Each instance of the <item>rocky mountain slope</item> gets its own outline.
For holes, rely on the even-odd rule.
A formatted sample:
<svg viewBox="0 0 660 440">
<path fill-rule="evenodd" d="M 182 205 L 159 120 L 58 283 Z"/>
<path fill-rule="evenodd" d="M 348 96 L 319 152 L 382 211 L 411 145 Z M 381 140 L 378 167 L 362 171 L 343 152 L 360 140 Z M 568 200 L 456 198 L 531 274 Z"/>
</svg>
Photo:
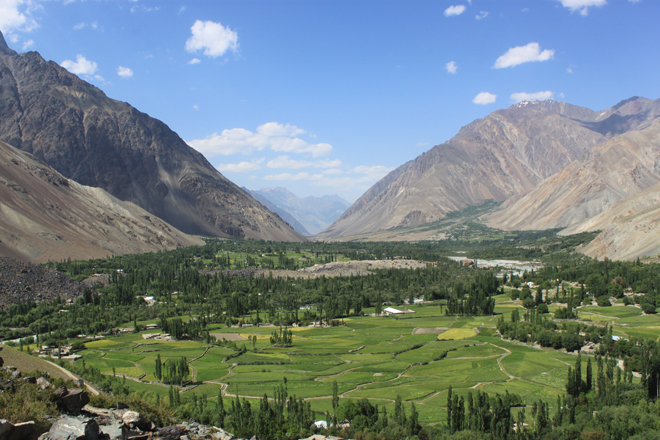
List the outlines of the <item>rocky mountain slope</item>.
<svg viewBox="0 0 660 440">
<path fill-rule="evenodd" d="M 285 221 L 297 232 L 303 235 L 310 235 L 309 231 L 290 213 L 284 209 L 276 205 L 265 197 L 257 192 L 248 189 L 244 187 L 241 188 L 249 193 L 252 197 L 270 210 L 278 215 Z"/>
<path fill-rule="evenodd" d="M 336 237 L 422 224 L 442 218 L 446 213 L 491 199 L 501 201 L 530 192 L 541 182 L 569 165 L 592 147 L 622 133 L 636 129 L 660 114 L 660 102 L 634 97 L 604 111 L 599 112 L 557 101 L 525 102 L 497 111 L 462 128 L 455 137 L 396 169 L 376 184 L 327 229 L 319 237 Z"/>
<path fill-rule="evenodd" d="M 57 271 L 46 267 L 6 257 L 0 257 L 0 307 L 6 307 L 19 302 L 34 301 L 49 301 L 60 297 L 68 300 L 72 300 L 83 294 L 85 285 L 75 281 L 68 276 Z"/>
<path fill-rule="evenodd" d="M 63 176 L 33 156 L 0 141 L 0 254 L 40 262 L 51 260 L 96 258 L 116 254 L 149 252 L 185 246 L 204 244 L 202 240 L 183 233 L 133 203 L 121 201 L 101 189 L 81 185 Z"/>
<path fill-rule="evenodd" d="M 343 214 L 351 204 L 337 195 L 328 195 L 320 197 L 316 197 L 312 196 L 301 198 L 285 188 L 277 187 L 275 188 L 263 188 L 260 190 L 251 192 L 266 199 L 279 208 L 291 214 L 294 218 L 298 220 L 311 235 L 322 231 Z"/>
<path fill-rule="evenodd" d="M 229 236 L 286 241 L 306 240 L 287 224 L 218 172 L 202 155 L 191 148 L 163 123 L 140 112 L 126 103 L 110 99 L 101 91 L 53 62 L 46 62 L 36 51 L 20 54 L 8 48 L 0 36 L 0 140 L 35 155 L 65 176 L 85 185 L 103 188 L 118 199 L 132 202 L 186 233 L 225 237 Z"/>
<path fill-rule="evenodd" d="M 528 194 L 516 200 L 507 201 L 502 208 L 488 218 L 488 223 L 492 226 L 505 229 L 541 229 L 565 227 L 581 223 L 606 211 L 617 202 L 630 196 L 639 193 L 660 182 L 660 119 L 656 119 L 634 130 L 615 137 L 606 142 L 591 149 L 560 172 L 544 181 Z M 596 229 L 600 229 L 607 224 L 601 222 Z"/>
<path fill-rule="evenodd" d="M 660 254 L 660 184 L 656 184 L 643 191 L 619 201 L 604 212 L 596 216 L 563 230 L 561 234 L 566 235 L 587 231 L 602 230 L 600 234 L 591 242 L 579 250 L 587 255 L 596 258 L 607 258 L 617 260 L 631 260 L 641 256 L 656 256 Z"/>
</svg>

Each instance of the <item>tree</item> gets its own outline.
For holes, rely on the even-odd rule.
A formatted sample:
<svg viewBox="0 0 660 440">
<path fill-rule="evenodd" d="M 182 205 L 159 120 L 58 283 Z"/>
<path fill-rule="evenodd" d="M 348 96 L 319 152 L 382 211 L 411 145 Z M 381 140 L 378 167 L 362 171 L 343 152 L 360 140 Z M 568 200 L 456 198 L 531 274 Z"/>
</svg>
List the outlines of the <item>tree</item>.
<svg viewBox="0 0 660 440">
<path fill-rule="evenodd" d="M 157 356 L 155 362 L 155 375 L 156 379 L 160 381 L 162 378 L 162 364 L 160 354 L 157 354 Z"/>
</svg>

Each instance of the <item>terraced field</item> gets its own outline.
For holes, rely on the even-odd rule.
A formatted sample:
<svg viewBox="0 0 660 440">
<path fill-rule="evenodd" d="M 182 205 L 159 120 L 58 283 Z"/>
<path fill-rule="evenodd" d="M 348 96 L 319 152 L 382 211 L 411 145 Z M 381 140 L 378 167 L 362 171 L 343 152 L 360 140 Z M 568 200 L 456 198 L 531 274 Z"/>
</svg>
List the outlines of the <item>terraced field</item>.
<svg viewBox="0 0 660 440">
<path fill-rule="evenodd" d="M 567 368 L 575 362 L 575 356 L 550 349 L 540 349 L 501 340 L 494 332 L 499 315 L 483 317 L 453 317 L 442 314 L 436 305 L 410 306 L 417 313 L 400 318 L 367 316 L 344 319 L 345 325 L 329 328 L 297 328 L 294 332 L 293 346 L 286 348 L 271 347 L 269 339 L 273 327 L 245 328 L 216 328 L 211 331 L 240 335 L 244 338 L 257 335 L 256 351 L 249 342 L 236 341 L 237 346 L 245 345 L 248 351 L 238 356 L 236 351 L 226 348 L 188 341 L 174 342 L 144 341 L 139 334 L 124 335 L 109 340 L 90 342 L 82 353 L 88 365 L 94 365 L 107 374 L 121 374 L 143 379 L 126 383 L 137 391 L 150 391 L 167 396 L 167 386 L 154 382 L 155 360 L 158 353 L 162 360 L 186 357 L 189 361 L 196 358 L 190 365 L 195 386 L 182 392 L 204 394 L 214 399 L 221 388 L 228 397 L 237 394 L 250 398 L 260 398 L 266 393 L 272 397 L 274 388 L 286 378 L 289 394 L 310 399 L 313 409 L 323 413 L 330 410 L 333 381 L 337 382 L 341 399 L 369 398 L 374 404 L 391 405 L 398 394 L 407 402 L 415 402 L 423 423 L 437 423 L 445 420 L 446 391 L 450 385 L 459 396 L 478 389 L 491 393 L 518 393 L 529 406 L 539 399 L 546 400 L 553 408 L 558 394 L 563 394 Z M 613 306 L 609 307 L 584 307 L 580 309 L 580 321 L 591 320 L 595 323 L 614 322 L 616 334 L 625 337 L 633 335 L 660 336 L 660 319 L 656 316 L 643 316 L 641 310 L 634 307 Z M 496 313 L 509 314 L 520 302 L 510 302 L 506 294 L 497 298 Z"/>
</svg>

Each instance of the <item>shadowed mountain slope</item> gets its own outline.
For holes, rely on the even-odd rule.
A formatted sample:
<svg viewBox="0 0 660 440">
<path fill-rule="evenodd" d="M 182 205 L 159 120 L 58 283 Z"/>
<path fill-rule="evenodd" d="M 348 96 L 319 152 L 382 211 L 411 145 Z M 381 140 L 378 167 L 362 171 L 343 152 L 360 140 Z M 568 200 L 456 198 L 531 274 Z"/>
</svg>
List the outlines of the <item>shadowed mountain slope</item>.
<svg viewBox="0 0 660 440">
<path fill-rule="evenodd" d="M 282 241 L 301 241 L 305 239 L 287 224 L 222 175 L 199 153 L 190 147 L 164 123 L 140 112 L 128 104 L 108 98 L 102 91 L 51 61 L 47 62 L 36 52 L 18 54 L 8 48 L 2 38 L 0 45 L 0 140 L 36 156 L 67 177 L 85 185 L 103 188 L 117 198 L 134 203 L 186 233 L 225 237 L 241 237 Z"/>
<path fill-rule="evenodd" d="M 63 176 L 33 156 L 0 142 L 0 254 L 40 262 L 51 260 L 100 258 L 113 254 L 137 253 L 150 252 L 179 247 L 204 244 L 201 239 L 185 234 L 132 203 L 121 201 L 101 189 L 81 185 Z"/>
</svg>

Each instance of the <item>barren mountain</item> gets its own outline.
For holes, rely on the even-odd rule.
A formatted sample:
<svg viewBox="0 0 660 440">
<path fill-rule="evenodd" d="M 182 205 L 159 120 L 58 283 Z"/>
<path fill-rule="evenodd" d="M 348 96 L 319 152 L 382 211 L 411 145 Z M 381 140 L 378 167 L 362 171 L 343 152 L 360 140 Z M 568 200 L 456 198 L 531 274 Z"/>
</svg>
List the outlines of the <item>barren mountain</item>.
<svg viewBox="0 0 660 440">
<path fill-rule="evenodd" d="M 121 201 L 101 189 L 81 185 L 63 176 L 33 156 L 0 141 L 0 254 L 40 262 L 51 260 L 96 258 L 116 254 L 149 252 L 185 246 L 204 244 L 202 240 L 183 233 L 134 204 Z"/>
<path fill-rule="evenodd" d="M 289 213 L 302 224 L 309 233 L 314 234 L 323 230 L 343 214 L 351 204 L 337 195 L 329 195 L 318 197 L 310 196 L 301 198 L 294 194 L 286 188 L 278 187 L 274 188 L 265 188 L 251 193 L 260 195 L 281 209 Z"/>
<path fill-rule="evenodd" d="M 252 191 L 244 187 L 241 188 L 249 193 L 252 197 L 270 210 L 278 215 L 291 226 L 292 226 L 295 231 L 303 235 L 310 235 L 309 231 L 290 213 L 283 208 L 280 207 L 275 204 L 262 195 L 255 191 Z"/>
<path fill-rule="evenodd" d="M 549 178 L 528 194 L 516 200 L 507 201 L 498 211 L 489 217 L 488 222 L 491 226 L 506 229 L 541 229 L 565 227 L 580 223 L 607 210 L 617 202 L 642 191 L 660 182 L 660 118 L 641 126 L 636 130 L 619 135 L 600 145 L 594 147 L 559 173 Z M 600 223 L 599 229 L 603 227 L 605 223 Z"/>
<path fill-rule="evenodd" d="M 103 92 L 53 62 L 47 62 L 36 52 L 20 54 L 10 50 L 0 35 L 0 140 L 36 156 L 64 175 L 82 184 L 102 188 L 121 200 L 133 202 L 186 233 L 225 237 L 229 236 L 288 241 L 306 240 L 287 224 L 222 175 L 199 153 L 191 148 L 165 124 L 140 112 L 128 104 L 108 98 Z"/>
<path fill-rule="evenodd" d="M 631 260 L 641 256 L 657 256 L 660 252 L 660 184 L 656 184 L 650 188 L 617 202 L 604 212 L 596 216 L 563 230 L 561 235 L 567 235 L 586 231 L 603 230 L 592 242 L 579 250 L 587 255 L 596 258 L 608 258 L 618 260 Z"/>
<path fill-rule="evenodd" d="M 334 223 L 319 236 L 324 237 L 335 237 L 407 226 L 412 226 L 440 219 L 448 212 L 459 210 L 471 204 L 478 204 L 488 199 L 500 201 L 532 190 L 538 183 L 562 169 L 594 145 L 604 142 L 608 137 L 592 128 L 599 115 L 591 110 L 560 102 L 547 101 L 543 102 L 525 102 L 497 111 L 462 128 L 455 137 L 394 170 L 370 189 Z"/>
<path fill-rule="evenodd" d="M 499 110 L 462 128 L 455 137 L 394 170 L 370 189 L 319 237 L 337 237 L 421 224 L 440 219 L 448 212 L 459 210 L 469 205 L 478 204 L 488 199 L 502 201 L 531 192 L 539 183 L 563 169 L 592 147 L 622 133 L 637 129 L 660 114 L 660 100 L 652 101 L 644 98 L 632 97 L 609 109 L 599 112 L 558 101 L 522 102 L 503 110 Z"/>
</svg>

